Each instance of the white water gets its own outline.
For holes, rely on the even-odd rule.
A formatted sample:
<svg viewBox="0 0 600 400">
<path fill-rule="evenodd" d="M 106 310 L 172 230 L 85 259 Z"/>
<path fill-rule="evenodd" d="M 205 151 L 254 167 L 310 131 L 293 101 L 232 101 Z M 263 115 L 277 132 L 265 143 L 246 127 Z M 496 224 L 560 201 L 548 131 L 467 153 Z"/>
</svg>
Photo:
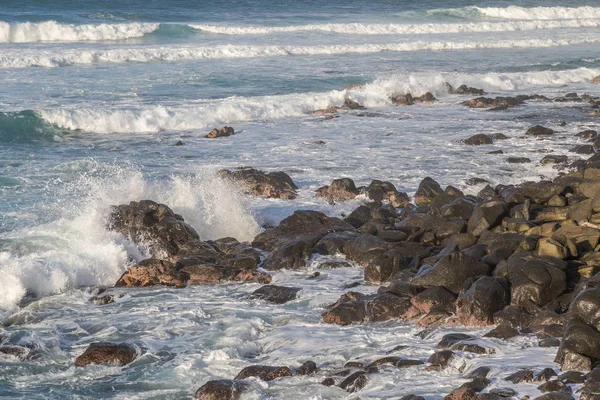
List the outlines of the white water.
<svg viewBox="0 0 600 400">
<path fill-rule="evenodd" d="M 94 25 L 88 24 L 82 25 L 66 24 L 62 24 L 55 21 L 49 21 L 38 23 L 27 22 L 11 24 L 0 20 L 0 43 L 16 43 L 50 41 L 90 41 L 119 40 L 138 37 L 142 36 L 158 29 L 159 24 L 155 23 L 102 24 Z"/>
<path fill-rule="evenodd" d="M 320 24 L 271 27 L 267 26 L 230 26 L 199 24 L 189 24 L 190 27 L 206 32 L 228 35 L 252 35 L 293 32 L 311 32 L 311 31 L 358 35 L 404 35 L 477 32 L 508 32 L 534 30 L 589 27 L 600 27 L 600 19 L 575 19 L 573 20 L 544 20 L 493 22 L 489 21 L 473 23 L 431 24 L 370 24 L 358 23 L 336 24 Z"/>
<path fill-rule="evenodd" d="M 508 19 L 527 20 L 533 20 L 537 19 L 552 20 L 587 19 L 600 18 L 600 7 L 585 6 L 579 7 L 531 7 L 529 8 L 512 5 L 504 8 L 496 7 L 474 7 L 478 12 L 487 17 Z"/>
<path fill-rule="evenodd" d="M 467 74 L 461 73 L 431 73 L 400 75 L 379 79 L 363 87 L 347 90 L 338 90 L 322 93 L 308 93 L 274 96 L 248 97 L 233 97 L 218 101 L 201 100 L 196 104 L 176 107 L 155 106 L 133 109 L 107 110 L 103 108 L 87 109 L 52 109 L 40 111 L 41 116 L 49 123 L 68 129 L 99 133 L 122 133 L 129 132 L 138 133 L 210 128 L 224 124 L 254 120 L 272 120 L 303 116 L 315 110 L 342 105 L 346 96 L 369 108 L 385 107 L 391 105 L 390 96 L 408 93 L 418 96 L 430 91 L 437 96 L 445 96 L 447 92 L 443 83 L 447 82 L 456 87 L 462 84 L 482 88 L 487 91 L 507 91 L 539 87 L 556 86 L 589 81 L 600 74 L 600 69 L 580 68 L 574 70 L 507 73 Z M 460 98 L 452 97 L 448 101 L 459 101 Z"/>
<path fill-rule="evenodd" d="M 65 206 L 63 216 L 51 223 L 0 234 L 0 240 L 9 241 L 18 239 L 18 245 L 10 246 L 11 250 L 0 252 L 0 309 L 13 310 L 26 293 L 39 297 L 60 293 L 70 288 L 86 286 L 113 285 L 130 263 L 128 256 L 138 261 L 146 257 L 140 250 L 120 236 L 105 229 L 106 221 L 111 205 L 122 204 L 143 199 L 150 199 L 167 204 L 195 228 L 203 240 L 234 236 L 240 240 L 251 240 L 258 234 L 260 227 L 247 207 L 245 198 L 231 185 L 216 177 L 214 169 L 200 169 L 193 175 L 172 177 L 169 181 L 160 183 L 148 181 L 140 172 L 114 167 L 105 178 L 83 178 L 62 188 L 66 195 L 81 199 L 78 203 Z"/>
<path fill-rule="evenodd" d="M 350 45 L 296 46 L 281 46 L 219 45 L 211 47 L 201 47 L 183 46 L 118 48 L 106 50 L 64 50 L 60 51 L 46 50 L 10 50 L 0 53 L 0 68 L 22 68 L 35 66 L 48 67 L 62 67 L 79 64 L 118 63 L 135 62 L 139 63 L 190 60 L 269 57 L 327 55 L 341 55 L 357 53 L 404 52 L 432 50 L 437 51 L 471 50 L 480 49 L 543 48 L 595 43 L 600 42 L 598 37 L 568 40 L 564 39 L 526 39 L 487 41 L 469 41 L 465 42 L 441 41 L 433 42 L 421 41 L 397 43 Z"/>
</svg>

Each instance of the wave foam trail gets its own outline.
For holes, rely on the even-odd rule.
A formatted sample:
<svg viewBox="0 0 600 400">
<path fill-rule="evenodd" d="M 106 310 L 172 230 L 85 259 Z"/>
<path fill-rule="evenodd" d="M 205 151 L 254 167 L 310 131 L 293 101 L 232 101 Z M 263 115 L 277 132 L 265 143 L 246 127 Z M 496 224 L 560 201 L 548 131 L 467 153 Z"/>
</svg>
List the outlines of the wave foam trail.
<svg viewBox="0 0 600 400">
<path fill-rule="evenodd" d="M 105 168 L 101 177 L 92 177 L 97 171 L 59 189 L 62 200 L 72 202 L 63 216 L 51 223 L 10 232 L 0 235 L 0 276 L 0 310 L 14 310 L 19 301 L 27 294 L 41 296 L 58 293 L 72 287 L 114 284 L 130 262 L 129 257 L 139 261 L 145 257 L 143 252 L 119 235 L 105 230 L 106 220 L 111 205 L 127 203 L 135 200 L 150 199 L 167 204 L 178 213 L 197 230 L 202 239 L 214 239 L 227 236 L 250 241 L 261 229 L 244 203 L 244 197 L 228 183 L 216 177 L 214 171 L 202 170 L 191 176 L 177 177 L 155 182 L 146 178 L 139 172 L 116 167 Z"/>
<path fill-rule="evenodd" d="M 101 50 L 73 50 L 63 51 L 15 50 L 5 51 L 0 54 L 0 68 L 20 68 L 36 66 L 49 67 L 61 67 L 79 64 L 175 61 L 209 59 L 324 55 L 341 54 L 392 52 L 403 52 L 428 50 L 442 51 L 482 49 L 535 48 L 565 46 L 599 42 L 600 38 L 585 38 L 576 40 L 530 39 L 475 42 L 434 42 L 422 41 L 386 44 L 342 45 L 318 46 L 258 46 L 222 45 L 211 47 L 139 47 L 123 49 Z"/>
<path fill-rule="evenodd" d="M 579 7 L 533 7 L 529 8 L 512 5 L 504 8 L 496 7 L 473 7 L 482 15 L 495 18 L 529 20 L 555 20 L 578 19 L 591 19 L 600 18 L 600 7 L 585 6 Z"/>
<path fill-rule="evenodd" d="M 501 32 L 546 29 L 574 28 L 585 27 L 600 27 L 600 20 L 590 19 L 577 19 L 575 20 L 547 20 L 517 21 L 489 22 L 441 24 L 365 24 L 361 23 L 300 25 L 276 27 L 260 26 L 225 26 L 192 24 L 188 25 L 195 29 L 205 32 L 228 35 L 252 35 L 295 32 L 313 31 L 343 34 L 366 35 L 404 35 L 450 33 L 489 32 Z"/>
<path fill-rule="evenodd" d="M 588 68 L 579 68 L 570 70 L 505 73 L 470 74 L 462 73 L 440 73 L 404 74 L 380 79 L 359 88 L 318 93 L 308 93 L 244 98 L 234 97 L 211 103 L 205 102 L 190 106 L 174 107 L 158 106 L 136 109 L 121 110 L 91 109 L 59 109 L 43 110 L 39 112 L 42 118 L 48 123 L 59 127 L 73 130 L 80 129 L 88 132 L 105 133 L 137 133 L 199 129 L 230 123 L 255 120 L 269 120 L 302 116 L 315 110 L 342 105 L 347 96 L 368 107 L 381 107 L 391 105 L 390 96 L 399 94 L 410 93 L 417 96 L 429 91 L 437 95 L 443 95 L 447 93 L 444 85 L 445 81 L 456 87 L 462 84 L 480 87 L 490 92 L 516 90 L 539 86 L 550 86 L 589 81 L 599 74 L 600 70 Z"/>
<path fill-rule="evenodd" d="M 62 24 L 55 21 L 49 21 L 38 23 L 27 22 L 23 23 L 10 24 L 6 22 L 0 21 L 0 43 L 15 43 L 49 41 L 87 41 L 120 40 L 131 38 L 139 37 L 152 32 L 159 28 L 159 24 L 155 23 L 100 24 L 96 25 L 88 24 L 84 25 Z"/>
</svg>

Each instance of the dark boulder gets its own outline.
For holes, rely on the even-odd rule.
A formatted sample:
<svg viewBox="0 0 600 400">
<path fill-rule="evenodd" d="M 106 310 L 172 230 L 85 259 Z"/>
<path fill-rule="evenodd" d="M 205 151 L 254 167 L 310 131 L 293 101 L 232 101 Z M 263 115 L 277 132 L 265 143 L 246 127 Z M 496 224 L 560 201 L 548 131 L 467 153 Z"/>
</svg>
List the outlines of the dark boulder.
<svg viewBox="0 0 600 400">
<path fill-rule="evenodd" d="M 226 137 L 231 136 L 235 134 L 234 127 L 224 126 L 222 127 L 217 129 L 217 128 L 214 129 L 206 135 L 203 137 L 208 138 L 215 138 Z"/>
<path fill-rule="evenodd" d="M 427 314 L 433 309 L 437 309 L 444 310 L 450 313 L 450 312 L 454 311 L 454 303 L 456 299 L 456 295 L 442 287 L 433 287 L 427 289 L 415 296 L 411 298 L 411 303 L 423 313 Z"/>
<path fill-rule="evenodd" d="M 136 357 L 136 350 L 132 347 L 126 344 L 118 344 L 102 342 L 97 342 L 89 345 L 85 352 L 75 359 L 75 366 L 80 367 L 86 366 L 92 364 L 99 364 L 113 366 L 123 366 L 132 362 Z"/>
<path fill-rule="evenodd" d="M 471 145 L 478 145 L 493 144 L 493 141 L 491 137 L 485 134 L 478 134 L 473 136 L 472 136 L 464 140 L 463 141 L 464 144 Z"/>
<path fill-rule="evenodd" d="M 198 389 L 194 395 L 194 400 L 239 400 L 243 392 L 247 391 L 249 387 L 247 382 L 235 380 L 213 380 L 208 382 Z"/>
<path fill-rule="evenodd" d="M 282 366 L 271 366 L 253 365 L 244 368 L 238 374 L 235 378 L 235 380 L 244 379 L 251 377 L 257 377 L 265 381 L 270 381 L 281 377 L 292 376 L 292 371 L 288 367 Z"/>
<path fill-rule="evenodd" d="M 552 129 L 548 128 L 539 125 L 535 125 L 537 126 L 532 127 L 527 130 L 525 134 L 527 135 L 536 136 L 546 136 L 554 134 L 554 132 Z"/>
<path fill-rule="evenodd" d="M 174 213 L 168 206 L 149 200 L 144 200 L 137 202 L 132 202 L 127 205 L 112 206 L 108 221 L 108 228 L 119 233 L 128 238 L 138 245 L 147 245 L 152 255 L 159 258 L 164 258 L 175 255 L 184 244 L 193 240 L 198 239 L 198 235 L 194 229 L 184 221 L 182 217 Z"/>
<path fill-rule="evenodd" d="M 294 214 L 281 221 L 278 227 L 266 231 L 256 236 L 252 244 L 255 247 L 271 251 L 280 247 L 292 241 L 297 240 L 305 236 L 318 236 L 322 237 L 329 233 L 335 232 L 352 231 L 356 230 L 351 225 L 337 218 L 328 217 L 322 213 L 315 211 L 295 211 Z"/>
<path fill-rule="evenodd" d="M 476 206 L 473 213 L 468 222 L 467 232 L 475 236 L 480 236 L 485 230 L 489 230 L 501 224 L 503 218 L 508 215 L 508 207 L 506 203 L 500 200 L 489 200 L 483 202 Z"/>
<path fill-rule="evenodd" d="M 350 393 L 353 393 L 361 390 L 368 382 L 368 378 L 365 371 L 357 371 L 349 376 L 340 383 L 339 387 L 345 390 Z"/>
<path fill-rule="evenodd" d="M 489 273 L 489 266 L 463 253 L 453 253 L 442 257 L 436 264 L 423 265 L 411 282 L 413 286 L 428 288 L 437 286 L 441 286 L 456 294 L 460 293 L 465 281 L 471 278 L 475 278 Z"/>
<path fill-rule="evenodd" d="M 250 297 L 265 300 L 272 303 L 279 304 L 283 304 L 287 302 L 296 298 L 297 292 L 301 290 L 300 288 L 279 286 L 275 285 L 267 285 L 258 289 L 251 294 Z"/>
<path fill-rule="evenodd" d="M 544 257 L 526 253 L 519 253 L 510 257 L 503 268 L 506 272 L 506 277 L 510 283 L 511 287 L 511 305 L 517 306 L 534 313 L 538 310 L 563 293 L 566 289 L 566 272 L 567 265 L 564 261 L 551 257 Z"/>
<path fill-rule="evenodd" d="M 415 204 L 419 205 L 428 204 L 432 203 L 436 196 L 443 194 L 444 192 L 438 183 L 430 177 L 426 177 L 426 178 L 422 180 L 414 196 L 414 200 Z"/>
<path fill-rule="evenodd" d="M 483 326 L 493 324 L 493 315 L 510 303 L 509 283 L 506 279 L 499 277 L 482 276 L 474 282 L 468 290 L 460 294 L 456 302 L 456 314 L 462 324 L 468 326 Z"/>
<path fill-rule="evenodd" d="M 354 181 L 349 178 L 341 178 L 339 179 L 334 179 L 331 185 L 322 187 L 317 189 L 316 193 L 317 197 L 322 197 L 326 199 L 331 203 L 336 203 L 353 199 L 359 194 L 359 191 L 355 185 Z"/>
<path fill-rule="evenodd" d="M 251 168 L 245 167 L 236 169 L 232 171 L 226 170 L 219 171 L 218 176 L 236 183 L 246 193 L 253 196 L 264 196 L 270 198 L 295 199 L 297 195 L 296 191 L 298 188 L 287 173 L 281 171 L 273 172 L 266 172 Z"/>
</svg>

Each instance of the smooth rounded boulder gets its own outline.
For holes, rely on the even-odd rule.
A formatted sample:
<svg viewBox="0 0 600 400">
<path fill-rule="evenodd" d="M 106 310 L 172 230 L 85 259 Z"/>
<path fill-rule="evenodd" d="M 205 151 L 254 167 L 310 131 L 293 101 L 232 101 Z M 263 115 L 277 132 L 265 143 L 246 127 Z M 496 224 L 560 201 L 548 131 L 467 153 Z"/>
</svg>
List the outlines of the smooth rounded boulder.
<svg viewBox="0 0 600 400">
<path fill-rule="evenodd" d="M 213 380 L 206 383 L 195 392 L 194 397 L 195 400 L 239 400 L 244 392 L 248 390 L 249 384 L 243 381 L 225 379 L 223 380 Z"/>
<path fill-rule="evenodd" d="M 135 349 L 129 345 L 125 344 L 119 344 L 103 342 L 97 342 L 89 345 L 87 349 L 79 356 L 75 360 L 75 366 L 80 367 L 87 366 L 93 364 L 98 364 L 112 366 L 123 366 L 129 364 L 135 359 L 137 354 Z"/>
</svg>

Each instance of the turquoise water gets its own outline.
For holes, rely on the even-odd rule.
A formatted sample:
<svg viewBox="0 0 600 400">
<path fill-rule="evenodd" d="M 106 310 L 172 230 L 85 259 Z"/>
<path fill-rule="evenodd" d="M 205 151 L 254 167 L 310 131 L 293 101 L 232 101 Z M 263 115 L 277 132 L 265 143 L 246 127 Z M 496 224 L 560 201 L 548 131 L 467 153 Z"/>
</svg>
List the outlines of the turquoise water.
<svg viewBox="0 0 600 400">
<path fill-rule="evenodd" d="M 482 177 L 494 184 L 556 176 L 557 170 L 538 164 L 545 149 L 577 159 L 568 149 L 581 141 L 572 134 L 585 129 L 597 129 L 598 121 L 582 103 L 533 102 L 499 113 L 467 109 L 459 103 L 466 98 L 449 94 L 443 83 L 481 87 L 494 96 L 538 93 L 552 98 L 570 92 L 600 95 L 600 87 L 589 82 L 600 73 L 600 4 L 592 1 L 523 1 L 514 6 L 504 1 L 447 1 L 381 1 L 309 2 L 287 1 L 69 1 L 0 2 L 0 315 L 8 323 L 0 333 L 1 342 L 32 347 L 32 356 L 25 360 L 1 359 L 0 392 L 12 398 L 187 398 L 208 379 L 230 378 L 251 362 L 290 364 L 313 355 L 324 368 L 338 368 L 347 358 L 374 353 L 376 347 L 411 340 L 412 328 L 377 325 L 352 330 L 320 325 L 318 314 L 344 291 L 343 285 L 360 278 L 360 268 L 328 273 L 318 284 L 309 284 L 302 273 L 279 272 L 274 280 L 304 287 L 299 300 L 282 308 L 266 307 L 243 297 L 255 286 L 126 291 L 117 304 L 99 308 L 86 301 L 93 287 L 113 284 L 132 261 L 145 255 L 122 238 L 104 230 L 109 205 L 147 198 L 167 203 L 195 227 L 205 240 L 228 236 L 250 241 L 265 223 L 274 224 L 298 208 L 318 209 L 334 216 L 353 209 L 359 201 L 332 206 L 313 196 L 315 189 L 341 176 L 353 177 L 361 186 L 375 179 L 391 180 L 399 189 L 412 193 L 425 175 L 473 193 L 481 188 L 466 185 L 467 178 Z M 250 165 L 261 169 L 286 171 L 300 187 L 298 199 L 291 201 L 248 198 L 214 176 L 215 169 Z M 142 356 L 133 368 L 75 370 L 71 361 L 90 341 L 134 341 Z M 447 392 L 458 373 L 422 377 L 421 387 L 410 372 L 391 372 L 366 386 L 360 398 L 390 398 L 396 395 L 389 381 L 435 398 Z M 319 385 L 319 379 L 255 383 L 254 398 L 341 398 L 348 395 Z M 314 110 L 342 104 L 347 97 L 366 105 L 368 113 L 349 112 L 329 121 L 310 113 Z M 477 133 L 504 132 L 511 139 L 484 149 L 466 148 L 458 141 Z M 432 105 L 392 106 L 390 96 L 410 92 L 418 96 L 430 90 L 440 100 Z M 561 131 L 549 141 L 523 140 L 521 134 L 536 123 Z M 494 371 L 499 375 L 522 364 L 518 347 L 532 345 L 527 342 L 504 349 L 512 361 Z M 239 134 L 219 141 L 202 138 L 209 130 L 225 125 L 232 125 Z M 526 167 L 503 162 L 507 156 L 527 156 L 534 162 Z M 304 341 L 309 330 L 321 339 L 318 345 Z M 553 355 L 536 348 L 541 363 L 550 361 Z M 422 342 L 414 353 L 425 358 L 428 342 Z M 502 148 L 506 154 L 492 157 L 486 152 Z M 351 351 L 338 344 L 347 341 L 356 347 Z M 316 140 L 326 141 L 324 146 L 309 145 Z"/>
</svg>

